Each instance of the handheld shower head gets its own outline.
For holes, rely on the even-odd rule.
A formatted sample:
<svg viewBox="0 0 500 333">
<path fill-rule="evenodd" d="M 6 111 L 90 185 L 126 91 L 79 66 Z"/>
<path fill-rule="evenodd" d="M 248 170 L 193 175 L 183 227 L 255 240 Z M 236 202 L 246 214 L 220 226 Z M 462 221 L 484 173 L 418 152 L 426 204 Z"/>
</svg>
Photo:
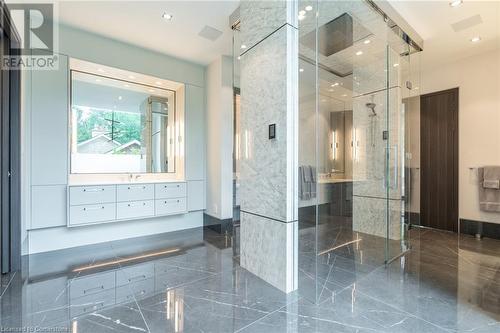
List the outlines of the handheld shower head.
<svg viewBox="0 0 500 333">
<path fill-rule="evenodd" d="M 375 110 L 376 104 L 372 102 L 368 102 L 370 103 L 366 103 L 366 107 L 370 109 L 372 113 L 373 116 L 376 116 L 377 114 Z"/>
</svg>

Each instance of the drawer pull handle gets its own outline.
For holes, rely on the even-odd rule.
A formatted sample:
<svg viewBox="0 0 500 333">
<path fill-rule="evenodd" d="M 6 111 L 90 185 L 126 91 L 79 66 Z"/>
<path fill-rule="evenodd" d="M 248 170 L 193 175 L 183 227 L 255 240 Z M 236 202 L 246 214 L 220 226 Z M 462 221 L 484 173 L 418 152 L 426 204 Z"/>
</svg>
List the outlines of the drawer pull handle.
<svg viewBox="0 0 500 333">
<path fill-rule="evenodd" d="M 83 189 L 83 192 L 97 192 L 106 190 L 103 188 L 99 188 L 101 189 Z"/>
<path fill-rule="evenodd" d="M 128 207 L 133 207 L 137 205 L 132 204 L 128 204 Z M 144 202 L 141 204 L 144 206 L 146 206 L 146 203 Z"/>
<path fill-rule="evenodd" d="M 141 275 L 134 277 L 128 279 L 129 282 L 132 282 L 136 280 L 145 279 L 146 277 L 146 275 L 142 274 L 144 275 Z"/>
<path fill-rule="evenodd" d="M 146 189 L 146 186 L 130 186 L 129 185 L 128 190 L 137 189 Z"/>
<path fill-rule="evenodd" d="M 105 207 L 103 206 L 99 207 L 84 207 L 83 210 L 85 211 L 96 210 L 105 209 Z"/>
<path fill-rule="evenodd" d="M 87 294 L 89 292 L 101 290 L 105 289 L 104 288 L 104 286 L 102 285 L 97 287 L 86 289 L 82 292 L 85 294 Z"/>
</svg>

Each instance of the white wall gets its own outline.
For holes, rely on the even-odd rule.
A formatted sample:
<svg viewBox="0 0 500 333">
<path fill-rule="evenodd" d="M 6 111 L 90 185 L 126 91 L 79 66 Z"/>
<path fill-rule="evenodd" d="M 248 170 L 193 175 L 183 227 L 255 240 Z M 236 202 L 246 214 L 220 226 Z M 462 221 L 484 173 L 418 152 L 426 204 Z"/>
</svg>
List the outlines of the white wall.
<svg viewBox="0 0 500 333">
<path fill-rule="evenodd" d="M 227 56 L 223 56 L 209 64 L 206 70 L 207 104 L 207 196 L 206 213 L 219 219 L 227 219 L 232 218 L 233 172 L 233 96 L 232 69 L 232 59 Z"/>
<path fill-rule="evenodd" d="M 500 50 L 496 49 L 483 54 L 467 58 L 435 68 L 428 68 L 422 69 L 421 84 L 422 94 L 459 87 L 459 214 L 460 218 L 487 222 L 500 223 L 500 214 L 479 211 L 477 175 L 476 171 L 468 168 L 489 165 L 500 165 Z"/>
<path fill-rule="evenodd" d="M 39 71 L 26 73 L 23 85 L 23 187 L 22 200 L 24 205 L 22 222 L 25 227 L 22 234 L 24 244 L 27 233 L 28 246 L 23 247 L 23 254 L 47 251 L 107 241 L 147 235 L 202 226 L 205 206 L 206 168 L 205 91 L 205 70 L 203 66 L 76 29 L 60 26 L 59 56 L 64 63 L 57 72 Z M 185 87 L 182 92 L 185 96 L 184 120 L 185 132 L 184 138 L 185 150 L 185 177 L 188 188 L 188 214 L 68 229 L 66 225 L 66 192 L 68 181 L 68 109 L 69 82 L 67 72 L 67 60 L 69 56 L 80 59 L 183 83 Z M 50 158 L 46 158 L 47 154 L 46 149 L 38 149 L 41 145 L 50 149 Z"/>
</svg>

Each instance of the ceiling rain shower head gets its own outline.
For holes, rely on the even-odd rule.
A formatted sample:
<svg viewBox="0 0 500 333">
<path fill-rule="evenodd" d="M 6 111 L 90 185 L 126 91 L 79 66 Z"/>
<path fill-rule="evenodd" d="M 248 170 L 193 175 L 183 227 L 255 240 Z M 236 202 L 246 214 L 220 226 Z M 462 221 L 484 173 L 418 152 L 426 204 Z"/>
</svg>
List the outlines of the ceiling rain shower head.
<svg viewBox="0 0 500 333">
<path fill-rule="evenodd" d="M 373 116 L 376 116 L 377 114 L 375 110 L 376 104 L 372 102 L 368 102 L 370 103 L 366 103 L 366 107 L 370 109 L 372 113 Z"/>
</svg>

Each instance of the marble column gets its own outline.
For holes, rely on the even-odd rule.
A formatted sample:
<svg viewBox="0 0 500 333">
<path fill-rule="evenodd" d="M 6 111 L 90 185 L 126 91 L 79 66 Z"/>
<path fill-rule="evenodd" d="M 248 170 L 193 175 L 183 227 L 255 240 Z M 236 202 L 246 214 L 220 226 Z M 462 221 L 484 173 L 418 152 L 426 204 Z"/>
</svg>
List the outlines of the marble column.
<svg viewBox="0 0 500 333">
<path fill-rule="evenodd" d="M 241 106 L 240 139 L 241 165 L 240 170 L 241 234 L 241 266 L 285 292 L 291 292 L 297 288 L 297 174 L 298 58 L 297 46 L 298 42 L 296 2 L 283 0 L 269 1 L 258 1 L 242 0 L 240 8 L 241 36 Z M 274 139 L 269 138 L 269 126 L 274 124 L 276 130 Z"/>
</svg>

